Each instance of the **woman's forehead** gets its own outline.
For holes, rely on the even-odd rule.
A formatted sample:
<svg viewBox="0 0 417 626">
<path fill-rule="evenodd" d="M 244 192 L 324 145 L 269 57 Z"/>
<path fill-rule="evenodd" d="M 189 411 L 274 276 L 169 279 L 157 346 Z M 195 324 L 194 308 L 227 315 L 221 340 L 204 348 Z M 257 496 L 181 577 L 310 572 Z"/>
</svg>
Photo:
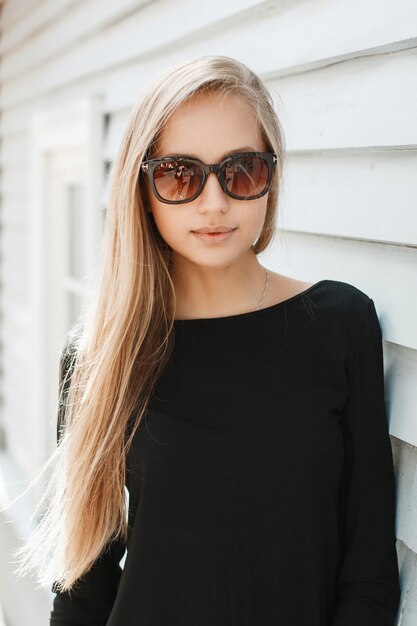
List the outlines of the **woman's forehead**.
<svg viewBox="0 0 417 626">
<path fill-rule="evenodd" d="M 250 147 L 256 151 L 262 151 L 264 147 L 260 130 L 256 121 L 256 116 L 249 104 L 235 96 L 227 96 L 222 95 L 218 97 L 212 95 L 195 97 L 179 106 L 168 120 L 161 132 L 157 144 L 157 150 L 160 155 L 167 156 L 171 154 L 185 154 L 199 158 L 214 159 L 221 159 L 223 155 L 241 148 Z"/>
</svg>

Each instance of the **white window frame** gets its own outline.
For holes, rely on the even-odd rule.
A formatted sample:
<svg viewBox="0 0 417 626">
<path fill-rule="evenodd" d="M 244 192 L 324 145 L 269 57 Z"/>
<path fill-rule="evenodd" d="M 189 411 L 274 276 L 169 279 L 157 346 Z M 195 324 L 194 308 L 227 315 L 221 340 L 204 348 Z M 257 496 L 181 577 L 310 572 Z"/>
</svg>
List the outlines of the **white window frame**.
<svg viewBox="0 0 417 626">
<path fill-rule="evenodd" d="M 82 149 L 86 168 L 84 182 L 86 211 L 84 227 L 87 268 L 89 276 L 100 245 L 103 224 L 101 196 L 103 188 L 102 132 L 103 96 L 91 96 L 70 104 L 36 113 L 30 123 L 31 143 L 31 205 L 29 230 L 32 242 L 29 254 L 31 270 L 30 300 L 32 325 L 31 332 L 31 344 L 28 351 L 30 356 L 32 376 L 30 394 L 32 409 L 28 418 L 33 435 L 30 472 L 35 472 L 44 462 L 56 444 L 56 427 L 58 391 L 59 351 L 67 331 L 66 320 L 54 318 L 54 311 L 48 310 L 48 299 L 45 292 L 56 287 L 48 282 L 48 264 L 52 260 L 47 258 L 51 247 L 50 238 L 55 236 L 47 219 L 47 197 L 48 189 L 45 179 L 48 162 L 52 155 L 62 155 L 74 149 Z M 42 490 L 41 483 L 33 495 L 35 504 Z M 57 226 L 56 237 L 62 236 L 62 229 Z M 63 311 L 62 306 L 57 309 Z"/>
</svg>

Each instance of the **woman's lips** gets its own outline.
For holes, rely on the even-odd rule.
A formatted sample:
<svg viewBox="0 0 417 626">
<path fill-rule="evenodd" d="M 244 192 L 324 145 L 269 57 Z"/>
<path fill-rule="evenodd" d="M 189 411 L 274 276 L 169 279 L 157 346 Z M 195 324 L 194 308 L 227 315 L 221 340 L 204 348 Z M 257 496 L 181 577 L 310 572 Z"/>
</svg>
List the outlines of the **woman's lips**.
<svg viewBox="0 0 417 626">
<path fill-rule="evenodd" d="M 207 233 L 202 233 L 194 231 L 192 231 L 194 235 L 201 239 L 205 241 L 212 241 L 210 242 L 222 241 L 230 237 L 231 235 L 236 229 L 233 229 L 227 232 Z"/>
</svg>

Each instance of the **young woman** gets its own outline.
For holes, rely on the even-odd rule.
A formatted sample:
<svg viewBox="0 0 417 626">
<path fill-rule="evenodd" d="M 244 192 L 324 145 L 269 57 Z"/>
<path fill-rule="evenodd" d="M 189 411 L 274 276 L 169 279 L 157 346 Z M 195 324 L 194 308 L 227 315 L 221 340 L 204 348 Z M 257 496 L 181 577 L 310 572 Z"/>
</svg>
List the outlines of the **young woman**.
<svg viewBox="0 0 417 626">
<path fill-rule="evenodd" d="M 92 296 L 80 326 L 69 335 L 60 358 L 62 391 L 53 479 L 49 487 L 50 503 L 32 544 L 31 561 L 43 560 L 41 581 L 51 581 L 54 594 L 50 626 L 270 626 L 394 626 L 400 593 L 395 538 L 395 481 L 385 408 L 381 330 L 373 299 L 349 283 L 327 279 L 311 284 L 264 268 L 256 256 L 271 243 L 275 230 L 284 154 L 282 131 L 266 86 L 248 67 L 228 57 L 206 56 L 171 68 L 149 85 L 132 114 L 113 168 L 101 259 Z"/>
</svg>

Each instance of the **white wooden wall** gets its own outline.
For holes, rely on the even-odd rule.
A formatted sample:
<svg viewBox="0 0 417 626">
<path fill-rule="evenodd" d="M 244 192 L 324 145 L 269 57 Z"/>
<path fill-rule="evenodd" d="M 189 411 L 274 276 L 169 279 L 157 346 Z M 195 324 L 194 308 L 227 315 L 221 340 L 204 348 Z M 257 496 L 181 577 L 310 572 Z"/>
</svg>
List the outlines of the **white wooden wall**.
<svg viewBox="0 0 417 626">
<path fill-rule="evenodd" d="M 284 126 L 288 156 L 280 208 L 280 227 L 273 246 L 261 259 L 273 269 L 312 282 L 326 277 L 348 281 L 367 292 L 375 301 L 384 336 L 387 405 L 394 456 L 398 492 L 397 543 L 402 584 L 402 600 L 397 626 L 417 626 L 417 209 L 417 4 L 416 0 L 213 0 L 207 3 L 190 0 L 82 0 L 4 0 L 1 21 L 0 116 L 1 324 L 1 419 L 7 445 L 3 460 L 20 476 L 26 476 L 33 465 L 30 435 L 33 431 L 33 401 L 24 382 L 30 380 L 32 366 L 26 347 L 32 343 L 30 269 L 33 262 L 29 250 L 32 199 L 29 181 L 30 121 L 34 114 L 90 96 L 102 101 L 102 145 L 99 157 L 103 165 L 113 159 L 128 114 L 143 86 L 155 73 L 169 65 L 202 54 L 222 54 L 239 58 L 262 76 L 270 88 Z M 91 202 L 90 211 L 99 213 L 107 190 L 103 187 L 100 202 Z M 6 613 L 11 601 L 4 597 Z"/>
</svg>

